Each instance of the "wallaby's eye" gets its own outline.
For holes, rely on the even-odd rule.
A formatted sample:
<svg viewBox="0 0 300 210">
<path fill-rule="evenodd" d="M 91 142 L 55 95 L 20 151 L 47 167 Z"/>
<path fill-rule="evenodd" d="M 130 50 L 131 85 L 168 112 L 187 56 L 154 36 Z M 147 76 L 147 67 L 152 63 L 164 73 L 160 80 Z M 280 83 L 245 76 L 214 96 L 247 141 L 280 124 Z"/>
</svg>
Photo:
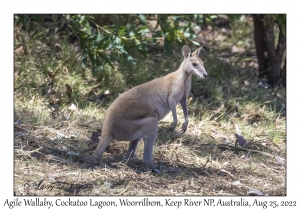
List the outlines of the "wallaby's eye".
<svg viewBox="0 0 300 210">
<path fill-rule="evenodd" d="M 192 64 L 195 68 L 197 65 L 197 63 L 192 63 Z"/>
</svg>

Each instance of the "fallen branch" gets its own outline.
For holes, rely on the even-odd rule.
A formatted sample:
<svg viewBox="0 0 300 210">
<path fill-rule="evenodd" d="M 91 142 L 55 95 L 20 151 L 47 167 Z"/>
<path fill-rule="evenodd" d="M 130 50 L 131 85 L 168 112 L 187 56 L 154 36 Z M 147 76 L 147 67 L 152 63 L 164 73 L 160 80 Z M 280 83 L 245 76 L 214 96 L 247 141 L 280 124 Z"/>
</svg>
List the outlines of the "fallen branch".
<svg viewBox="0 0 300 210">
<path fill-rule="evenodd" d="M 241 147 L 229 146 L 230 145 L 220 144 L 215 145 L 219 148 L 223 148 L 233 150 L 241 150 L 253 152 L 262 154 L 266 156 L 273 157 L 274 157 L 274 155 L 266 152 L 264 152 L 257 150 L 249 149 Z"/>
</svg>

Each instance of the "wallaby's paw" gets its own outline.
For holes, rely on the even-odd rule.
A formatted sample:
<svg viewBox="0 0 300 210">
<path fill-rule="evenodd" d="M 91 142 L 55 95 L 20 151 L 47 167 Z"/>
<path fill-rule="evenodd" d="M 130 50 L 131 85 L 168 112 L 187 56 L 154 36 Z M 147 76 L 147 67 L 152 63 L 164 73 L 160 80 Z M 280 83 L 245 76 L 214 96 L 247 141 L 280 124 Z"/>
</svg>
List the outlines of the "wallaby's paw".
<svg viewBox="0 0 300 210">
<path fill-rule="evenodd" d="M 168 129 L 169 132 L 173 132 L 175 129 L 176 128 L 170 127 Z"/>
<path fill-rule="evenodd" d="M 184 122 L 186 123 L 183 123 L 181 131 L 183 132 L 181 133 L 185 133 L 187 129 L 188 125 L 188 123 Z"/>
<path fill-rule="evenodd" d="M 175 130 L 176 126 L 177 125 L 173 122 L 169 128 L 168 127 L 168 131 L 173 132 Z"/>
</svg>

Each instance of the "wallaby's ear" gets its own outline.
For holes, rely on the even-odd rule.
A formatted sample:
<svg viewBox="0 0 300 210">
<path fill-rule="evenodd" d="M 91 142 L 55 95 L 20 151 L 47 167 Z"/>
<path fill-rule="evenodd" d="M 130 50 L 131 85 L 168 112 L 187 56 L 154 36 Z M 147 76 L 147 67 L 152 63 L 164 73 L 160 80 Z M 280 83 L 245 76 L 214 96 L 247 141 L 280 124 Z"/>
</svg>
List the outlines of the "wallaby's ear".
<svg viewBox="0 0 300 210">
<path fill-rule="evenodd" d="M 190 58 L 191 52 L 190 48 L 186 45 L 184 45 L 182 49 L 182 53 L 185 59 L 187 59 L 189 56 Z"/>
<path fill-rule="evenodd" d="M 201 46 L 196 50 L 192 53 L 192 55 L 197 56 L 199 57 L 201 49 L 202 49 L 203 45 Z"/>
</svg>

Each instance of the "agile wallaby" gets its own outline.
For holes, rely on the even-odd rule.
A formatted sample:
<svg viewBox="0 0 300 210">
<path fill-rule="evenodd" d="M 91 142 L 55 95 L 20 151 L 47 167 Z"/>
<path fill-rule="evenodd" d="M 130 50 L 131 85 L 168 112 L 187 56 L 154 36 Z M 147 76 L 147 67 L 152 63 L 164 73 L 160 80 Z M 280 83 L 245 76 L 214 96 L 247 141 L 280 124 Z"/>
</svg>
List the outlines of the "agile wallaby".
<svg viewBox="0 0 300 210">
<path fill-rule="evenodd" d="M 113 139 L 118 140 L 128 140 L 130 143 L 127 153 L 126 158 L 130 158 L 134 157 L 136 148 L 140 139 L 143 138 L 144 142 L 144 150 L 143 161 L 152 164 L 152 152 L 154 143 L 156 139 L 158 128 L 158 122 L 172 110 L 173 122 L 168 130 L 173 131 L 177 124 L 176 105 L 180 102 L 184 113 L 185 121 L 182 126 L 182 131 L 185 132 L 188 125 L 187 98 L 191 87 L 191 78 L 193 74 L 201 78 L 206 78 L 207 74 L 204 68 L 202 60 L 199 57 L 201 47 L 192 53 L 189 47 L 185 45 L 182 49 L 184 60 L 177 71 L 171 73 L 165 76 L 135 87 L 121 94 L 112 104 L 107 111 L 102 130 L 102 134 L 99 143 L 92 155 L 95 159 L 102 155 L 106 148 Z"/>
</svg>

